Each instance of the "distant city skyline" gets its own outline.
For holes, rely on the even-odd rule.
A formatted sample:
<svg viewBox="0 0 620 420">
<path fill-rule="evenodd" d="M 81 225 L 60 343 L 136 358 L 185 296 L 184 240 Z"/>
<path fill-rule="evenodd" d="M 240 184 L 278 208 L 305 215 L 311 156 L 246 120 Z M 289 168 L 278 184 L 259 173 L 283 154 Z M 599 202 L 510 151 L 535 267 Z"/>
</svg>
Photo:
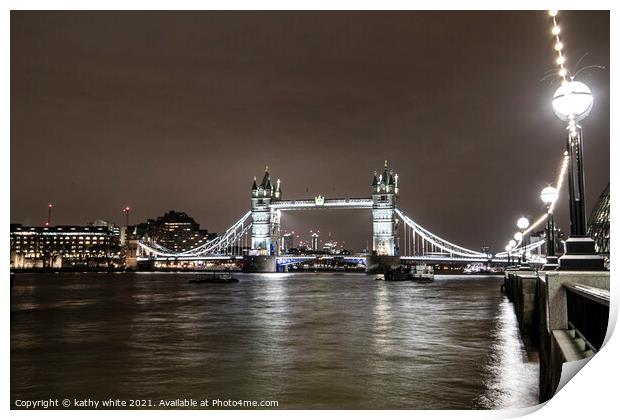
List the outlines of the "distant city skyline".
<svg viewBox="0 0 620 420">
<path fill-rule="evenodd" d="M 11 12 L 11 222 L 39 225 L 47 221 L 47 203 L 54 203 L 52 224 L 81 224 L 98 218 L 124 224 L 124 206 L 131 206 L 130 224 L 159 216 L 172 209 L 185 212 L 210 231 L 222 232 L 249 208 L 251 181 L 269 165 L 273 179 L 281 179 L 284 198 L 369 197 L 373 171 L 380 170 L 386 158 L 401 177 L 400 206 L 427 228 L 473 250 L 487 244 L 495 252 L 502 250 L 520 215 L 535 217 L 544 211 L 537 194 L 555 179 L 564 147 L 564 127 L 553 114 L 550 102 L 558 80 L 543 78 L 555 65 L 546 12 L 128 12 Z M 595 106 L 587 121 L 585 151 L 588 214 L 609 181 L 609 12 L 565 12 L 561 15 L 569 66 L 601 65 L 606 69 L 581 72 L 595 94 Z M 371 236 L 370 211 L 336 211 L 286 213 L 281 222 L 286 229 L 309 230 L 315 226 L 338 233 L 354 249 L 363 249 Z M 557 207 L 557 222 L 564 231 L 569 228 L 565 193 Z"/>
</svg>

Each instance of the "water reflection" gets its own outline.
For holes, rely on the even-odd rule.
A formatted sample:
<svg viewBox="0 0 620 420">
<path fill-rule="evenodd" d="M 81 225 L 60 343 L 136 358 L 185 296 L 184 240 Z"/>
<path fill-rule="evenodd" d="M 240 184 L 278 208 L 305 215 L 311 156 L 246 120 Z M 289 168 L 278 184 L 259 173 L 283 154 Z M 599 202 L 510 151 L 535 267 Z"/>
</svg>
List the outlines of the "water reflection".
<svg viewBox="0 0 620 420">
<path fill-rule="evenodd" d="M 82 397 L 102 398 L 218 398 L 279 400 L 281 408 L 482 408 L 522 407 L 536 404 L 537 362 L 529 359 L 520 342 L 512 309 L 499 291 L 500 278 L 440 277 L 432 284 L 376 282 L 373 277 L 359 274 L 295 274 L 241 275 L 239 284 L 187 284 L 191 274 L 97 274 L 19 275 L 12 293 L 11 316 L 11 399 Z"/>
</svg>

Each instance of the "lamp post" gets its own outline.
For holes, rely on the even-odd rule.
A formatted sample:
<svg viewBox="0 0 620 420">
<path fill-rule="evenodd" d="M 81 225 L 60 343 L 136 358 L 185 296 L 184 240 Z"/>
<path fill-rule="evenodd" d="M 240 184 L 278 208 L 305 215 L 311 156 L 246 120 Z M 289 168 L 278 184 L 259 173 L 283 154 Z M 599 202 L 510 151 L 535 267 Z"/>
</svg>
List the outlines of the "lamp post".
<svg viewBox="0 0 620 420">
<path fill-rule="evenodd" d="M 507 245 L 506 248 L 507 253 L 508 261 L 509 266 L 512 265 L 512 258 L 511 251 L 513 250 L 517 243 L 514 239 L 511 239 Z"/>
<path fill-rule="evenodd" d="M 53 205 L 50 203 L 49 205 L 48 203 L 48 214 L 47 221 L 45 225 L 46 226 L 51 226 L 52 209 Z"/>
<path fill-rule="evenodd" d="M 510 245 L 506 245 L 505 250 L 507 254 L 507 266 L 510 266 L 510 252 L 512 248 L 511 249 Z"/>
<path fill-rule="evenodd" d="M 514 234 L 515 247 L 520 243 L 522 243 L 523 237 L 523 236 L 522 232 L 519 231 Z M 518 260 L 517 261 L 520 265 L 521 263 L 521 253 L 518 253 L 517 255 Z"/>
<path fill-rule="evenodd" d="M 583 158 L 583 131 L 578 122 L 587 117 L 593 106 L 593 97 L 589 87 L 580 81 L 571 80 L 563 83 L 556 91 L 553 97 L 552 103 L 554 111 L 560 120 L 567 122 L 567 151 L 569 156 L 568 177 L 570 224 L 570 235 L 565 245 L 565 254 L 559 258 L 559 270 L 604 270 L 604 261 L 602 257 L 596 254 L 593 240 L 587 234 L 585 207 Z"/>
<path fill-rule="evenodd" d="M 125 215 L 125 227 L 128 227 L 129 223 L 129 216 L 130 210 L 131 210 L 129 206 L 126 206 L 123 210 L 123 211 Z"/>
<path fill-rule="evenodd" d="M 526 263 L 526 244 L 525 231 L 529 226 L 529 221 L 526 217 L 522 217 L 518 219 L 517 224 L 521 238 L 522 260 L 521 269 L 529 269 L 529 267 Z"/>
<path fill-rule="evenodd" d="M 517 242 L 513 239 L 512 238 L 509 242 L 509 244 L 511 248 L 511 250 L 515 250 L 514 249 L 517 244 Z M 514 261 L 511 255 L 511 265 Z"/>
<path fill-rule="evenodd" d="M 553 206 L 558 197 L 558 190 L 550 185 L 542 190 L 540 197 L 542 201 L 546 206 L 547 212 L 546 236 L 547 240 L 546 246 L 547 250 L 546 262 L 543 267 L 543 270 L 555 270 L 558 266 L 558 259 L 555 253 L 555 229 L 553 211 Z"/>
</svg>

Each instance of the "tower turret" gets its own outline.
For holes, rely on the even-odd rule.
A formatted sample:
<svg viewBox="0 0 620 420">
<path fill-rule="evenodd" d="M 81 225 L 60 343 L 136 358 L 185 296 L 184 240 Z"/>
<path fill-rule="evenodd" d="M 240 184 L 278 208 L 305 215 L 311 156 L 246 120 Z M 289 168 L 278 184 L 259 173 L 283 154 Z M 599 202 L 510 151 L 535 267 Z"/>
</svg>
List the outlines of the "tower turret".
<svg viewBox="0 0 620 420">
<path fill-rule="evenodd" d="M 373 191 L 377 190 L 378 188 L 379 182 L 377 178 L 377 171 L 374 171 L 373 181 L 372 183 Z"/>
<path fill-rule="evenodd" d="M 282 194 L 281 185 L 280 179 L 277 179 L 276 189 L 275 190 L 274 194 L 274 198 L 279 200 L 280 199 L 282 198 Z"/>
<path fill-rule="evenodd" d="M 269 171 L 268 164 L 265 168 L 265 172 L 261 183 L 261 186 L 264 187 L 269 177 Z"/>
<path fill-rule="evenodd" d="M 373 202 L 372 210 L 373 220 L 373 250 L 377 255 L 392 256 L 398 255 L 398 249 L 396 243 L 396 230 L 395 211 L 397 196 L 397 177 L 392 170 L 389 169 L 387 159 L 384 164 L 383 172 L 377 181 L 376 176 L 373 180 L 372 196 Z"/>
<path fill-rule="evenodd" d="M 268 166 L 266 166 L 264 175 L 260 184 L 256 186 L 256 177 L 252 186 L 251 210 L 252 220 L 251 236 L 252 234 L 252 253 L 259 255 L 273 255 L 275 251 L 275 242 L 272 238 L 274 227 L 277 232 L 279 225 L 279 212 L 271 208 L 272 201 L 280 199 L 281 195 L 280 181 L 277 182 L 276 188 L 272 185 Z"/>
<path fill-rule="evenodd" d="M 388 162 L 389 161 L 385 160 L 384 167 L 381 179 L 383 185 L 388 185 L 389 181 Z"/>
<path fill-rule="evenodd" d="M 262 179 L 261 183 L 258 187 L 258 195 L 264 197 L 269 196 L 269 198 L 272 194 L 272 188 L 270 178 L 269 170 L 268 166 L 266 166 L 264 175 Z"/>
<path fill-rule="evenodd" d="M 395 193 L 397 197 L 399 193 L 398 178 L 398 174 L 395 174 L 394 179 L 394 193 Z"/>
</svg>

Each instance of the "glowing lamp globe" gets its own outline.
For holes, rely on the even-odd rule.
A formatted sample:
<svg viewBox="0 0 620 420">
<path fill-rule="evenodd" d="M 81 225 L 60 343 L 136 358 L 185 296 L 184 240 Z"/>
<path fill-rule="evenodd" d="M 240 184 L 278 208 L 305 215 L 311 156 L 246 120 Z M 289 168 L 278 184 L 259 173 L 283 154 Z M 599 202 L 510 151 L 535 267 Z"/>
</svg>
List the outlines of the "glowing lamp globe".
<svg viewBox="0 0 620 420">
<path fill-rule="evenodd" d="M 591 111 L 593 104 L 593 96 L 588 86 L 581 82 L 575 81 L 569 81 L 558 88 L 554 94 L 552 104 L 555 113 L 562 121 L 569 121 L 571 114 L 576 121 L 584 119 Z"/>
<path fill-rule="evenodd" d="M 549 205 L 553 204 L 557 199 L 558 197 L 558 192 L 556 188 L 552 186 L 548 186 L 541 191 L 540 197 L 544 204 Z"/>
<path fill-rule="evenodd" d="M 505 250 L 507 252 L 508 252 L 513 248 L 509 245 L 506 245 Z"/>
<path fill-rule="evenodd" d="M 526 218 L 524 217 L 520 217 L 517 222 L 517 226 L 520 230 L 524 230 L 528 228 L 529 224 L 529 220 Z"/>
<path fill-rule="evenodd" d="M 523 236 L 524 235 L 520 232 L 516 232 L 514 236 L 514 240 L 516 240 L 516 242 L 520 242 L 522 240 Z"/>
<path fill-rule="evenodd" d="M 508 244 L 511 247 L 509 248 L 514 248 L 516 246 L 517 242 L 513 239 L 511 239 Z"/>
</svg>

